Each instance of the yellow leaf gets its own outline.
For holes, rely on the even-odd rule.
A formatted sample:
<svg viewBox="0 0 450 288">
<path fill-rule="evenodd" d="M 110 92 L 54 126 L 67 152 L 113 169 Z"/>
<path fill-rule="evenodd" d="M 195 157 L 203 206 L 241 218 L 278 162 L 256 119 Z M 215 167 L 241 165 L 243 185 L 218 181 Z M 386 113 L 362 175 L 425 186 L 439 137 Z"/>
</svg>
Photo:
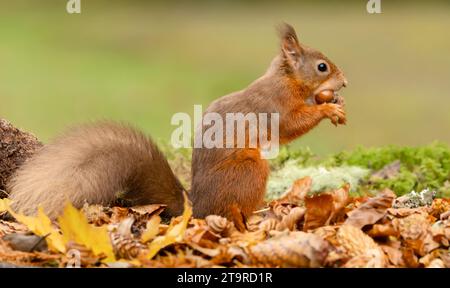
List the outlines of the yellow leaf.
<svg viewBox="0 0 450 288">
<path fill-rule="evenodd" d="M 58 218 L 58 222 L 62 231 L 64 240 L 66 244 L 70 241 L 83 245 L 91 250 L 96 256 L 102 253 L 107 255 L 106 262 L 111 262 L 115 261 L 115 258 L 109 235 L 106 226 L 98 227 L 89 224 L 84 214 L 75 208 L 69 203 L 64 208 L 63 215 Z"/>
<path fill-rule="evenodd" d="M 3 212 L 8 211 L 10 210 L 10 206 L 11 200 L 7 198 L 3 198 L 5 199 L 0 199 L 0 213 Z"/>
<path fill-rule="evenodd" d="M 146 230 L 142 233 L 141 238 L 141 242 L 144 243 L 145 243 L 155 238 L 159 231 L 159 226 L 161 219 L 158 215 L 154 215 L 147 223 L 146 226 Z"/>
<path fill-rule="evenodd" d="M 46 236 L 46 241 L 50 250 L 57 252 L 65 253 L 66 250 L 62 235 L 52 226 L 52 222 L 46 215 L 40 206 L 36 217 L 31 216 L 27 216 L 19 213 L 15 213 L 12 209 L 8 207 L 9 213 L 19 222 L 27 226 L 27 228 L 35 234 L 42 237 Z"/>
<path fill-rule="evenodd" d="M 152 259 L 159 251 L 165 247 L 174 243 L 182 240 L 188 224 L 189 220 L 192 215 L 192 207 L 187 197 L 186 193 L 184 193 L 184 211 L 181 217 L 182 218 L 180 222 L 176 224 L 172 221 L 167 230 L 165 235 L 157 237 L 148 245 L 149 249 L 147 256 L 148 259 Z"/>
</svg>

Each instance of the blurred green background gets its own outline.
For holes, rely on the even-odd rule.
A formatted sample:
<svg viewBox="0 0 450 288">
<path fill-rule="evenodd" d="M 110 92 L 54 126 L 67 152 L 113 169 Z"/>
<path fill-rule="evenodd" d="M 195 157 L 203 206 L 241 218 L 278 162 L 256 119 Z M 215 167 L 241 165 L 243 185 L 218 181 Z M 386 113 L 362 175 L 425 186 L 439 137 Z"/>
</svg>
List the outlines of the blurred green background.
<svg viewBox="0 0 450 288">
<path fill-rule="evenodd" d="M 294 145 L 309 146 L 316 153 L 322 154 L 353 148 L 358 145 L 375 146 L 387 144 L 416 145 L 438 140 L 450 143 L 450 4 L 443 2 L 382 1 L 382 14 L 367 14 L 366 1 L 280 2 L 232 2 L 208 1 L 184 3 L 170 2 L 82 0 L 82 13 L 70 15 L 65 10 L 67 0 L 49 1 L 0 1 L 0 116 L 46 141 L 69 125 L 99 119 L 116 119 L 133 123 L 157 138 L 168 140 L 174 127 L 170 125 L 171 116 L 177 112 L 193 113 L 193 104 L 207 104 L 220 96 L 243 88 L 262 74 L 278 51 L 278 41 L 274 26 L 283 20 L 295 26 L 302 42 L 323 52 L 344 70 L 350 84 L 342 93 L 346 99 L 348 126 L 336 128 L 326 121 L 298 141 Z"/>
</svg>

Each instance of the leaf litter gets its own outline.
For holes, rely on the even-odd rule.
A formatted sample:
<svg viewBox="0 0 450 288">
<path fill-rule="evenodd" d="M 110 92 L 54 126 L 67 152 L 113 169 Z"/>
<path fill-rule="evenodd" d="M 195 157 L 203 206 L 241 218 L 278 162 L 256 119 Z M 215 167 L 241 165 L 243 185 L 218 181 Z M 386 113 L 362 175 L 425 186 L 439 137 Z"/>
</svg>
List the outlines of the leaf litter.
<svg viewBox="0 0 450 288">
<path fill-rule="evenodd" d="M 9 200 L 0 198 L 0 213 L 7 211 L 15 220 L 0 220 L 0 263 L 20 266 L 65 267 L 75 265 L 83 267 L 333 267 L 362 267 L 373 268 L 396 267 L 419 267 L 450 268 L 450 200 L 440 198 L 423 201 L 418 205 L 400 205 L 410 198 L 398 198 L 388 189 L 383 190 L 373 197 L 349 197 L 349 184 L 337 189 L 310 194 L 312 183 L 311 177 L 304 177 L 293 182 L 292 186 L 280 197 L 268 203 L 265 208 L 257 211 L 247 219 L 243 230 L 242 223 L 234 223 L 218 215 L 210 215 L 203 219 L 192 218 L 192 206 L 185 194 L 184 214 L 166 221 L 159 216 L 165 205 L 149 205 L 129 208 L 86 205 L 79 210 L 68 204 L 56 222 L 52 223 L 41 209 L 36 216 L 26 216 L 11 210 Z M 416 192 L 410 197 L 418 197 Z"/>
</svg>

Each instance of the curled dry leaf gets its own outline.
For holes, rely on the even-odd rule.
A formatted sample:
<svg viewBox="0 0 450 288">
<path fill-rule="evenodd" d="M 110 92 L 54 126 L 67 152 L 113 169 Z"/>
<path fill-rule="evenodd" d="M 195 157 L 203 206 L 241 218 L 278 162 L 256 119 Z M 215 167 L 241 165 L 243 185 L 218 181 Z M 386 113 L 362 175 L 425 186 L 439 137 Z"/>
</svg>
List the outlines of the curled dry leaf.
<svg viewBox="0 0 450 288">
<path fill-rule="evenodd" d="M 280 221 L 275 218 L 269 218 L 267 219 L 266 219 L 259 224 L 259 229 L 263 231 L 268 232 L 277 228 L 277 223 L 278 225 Z"/>
<path fill-rule="evenodd" d="M 305 219 L 303 229 L 305 231 L 323 226 L 329 221 L 333 214 L 334 208 L 334 203 L 333 196 L 329 194 L 325 193 L 305 198 L 306 211 L 305 215 Z"/>
<path fill-rule="evenodd" d="M 285 216 L 289 214 L 294 205 L 287 203 L 282 203 L 275 202 L 271 203 L 271 209 L 274 215 L 280 219 Z"/>
<path fill-rule="evenodd" d="M 402 252 L 398 249 L 394 248 L 390 246 L 385 245 L 381 245 L 381 247 L 383 251 L 386 255 L 390 263 L 396 267 L 402 267 L 406 264 L 404 264 L 403 256 Z"/>
<path fill-rule="evenodd" d="M 19 223 L 4 221 L 5 220 L 0 220 L 0 238 L 4 236 L 5 235 L 13 233 L 27 232 L 28 231 L 27 227 L 23 224 Z"/>
<path fill-rule="evenodd" d="M 154 215 L 158 215 L 164 210 L 167 205 L 159 204 L 150 204 L 148 205 L 143 205 L 130 207 L 129 209 L 133 212 L 140 215 L 145 215 L 149 216 Z"/>
<path fill-rule="evenodd" d="M 250 247 L 249 252 L 252 261 L 256 263 L 262 264 L 266 263 L 274 266 L 285 267 L 320 267 L 322 266 L 330 248 L 329 244 L 318 236 L 310 233 L 298 232 L 290 232 L 290 233 L 266 240 Z"/>
<path fill-rule="evenodd" d="M 336 235 L 337 240 L 340 245 L 347 255 L 351 257 L 362 256 L 371 256 L 382 257 L 379 255 L 384 255 L 383 253 L 374 252 L 373 251 L 382 249 L 375 243 L 375 241 L 366 234 L 360 229 L 348 224 L 343 224 L 339 229 Z"/>
<path fill-rule="evenodd" d="M 132 259 L 138 257 L 139 254 L 147 252 L 147 246 L 143 244 L 133 237 L 132 234 L 125 235 L 118 233 L 113 233 L 110 235 L 116 257 L 119 259 Z"/>
<path fill-rule="evenodd" d="M 235 230 L 231 233 L 230 237 L 231 241 L 243 247 L 245 247 L 256 244 L 257 243 L 266 239 L 267 237 L 266 232 L 261 230 L 256 231 L 252 232 L 247 232 L 242 233 L 237 230 Z"/>
<path fill-rule="evenodd" d="M 346 183 L 343 187 L 338 189 L 331 192 L 332 197 L 333 195 L 334 210 L 334 214 L 336 214 L 343 210 L 348 203 L 349 201 L 349 197 L 350 185 Z"/>
<path fill-rule="evenodd" d="M 427 211 L 428 209 L 424 207 L 421 207 L 417 208 L 389 208 L 387 211 L 390 216 L 399 217 L 406 217 L 413 214 L 420 214 L 427 213 Z"/>
<path fill-rule="evenodd" d="M 317 228 L 325 225 L 329 225 L 332 220 L 336 218 L 343 213 L 345 207 L 349 201 L 349 195 L 350 185 L 346 184 L 341 188 L 335 190 L 310 197 L 305 197 L 305 204 L 306 208 L 305 221 L 303 230 L 305 231 Z"/>
<path fill-rule="evenodd" d="M 166 235 L 156 237 L 148 246 L 149 251 L 146 257 L 149 259 L 151 259 L 163 248 L 174 243 L 182 240 L 187 226 L 190 219 L 192 215 L 192 206 L 188 199 L 186 193 L 184 193 L 184 211 L 181 217 L 175 218 L 179 220 L 179 222 L 175 222 L 173 219 L 165 234 Z"/>
<path fill-rule="evenodd" d="M 303 219 L 306 211 L 306 208 L 302 207 L 296 207 L 291 210 L 289 214 L 284 216 L 280 222 L 276 224 L 276 230 L 277 230 L 281 231 L 286 229 L 291 230 L 295 230 L 298 226 L 299 222 Z"/>
<path fill-rule="evenodd" d="M 448 199 L 436 198 L 438 199 L 434 199 L 432 204 L 431 206 L 431 210 L 430 214 L 439 219 L 440 218 L 442 219 L 444 214 L 446 213 L 449 215 L 450 215 L 450 203 L 449 199 Z M 448 217 L 448 216 L 446 217 L 447 219 Z"/>
<path fill-rule="evenodd" d="M 230 223 L 226 218 L 220 216 L 214 215 L 210 215 L 205 218 L 205 220 L 208 226 L 214 233 L 221 234 L 226 234 L 232 225 L 231 221 Z"/>
<path fill-rule="evenodd" d="M 369 249 L 371 250 L 367 250 L 364 254 L 355 256 L 345 263 L 343 267 L 346 268 L 350 267 L 355 268 L 381 268 L 386 267 L 386 258 L 383 251 L 380 249 Z"/>
<path fill-rule="evenodd" d="M 445 256 L 450 256 L 448 250 L 438 249 L 437 249 L 419 259 L 419 263 L 425 267 L 428 268 L 447 268 Z"/>
<path fill-rule="evenodd" d="M 372 228 L 368 231 L 368 235 L 374 238 L 379 237 L 387 237 L 391 236 L 398 237 L 399 235 L 399 230 L 398 232 L 396 225 L 395 227 L 392 223 L 389 223 L 385 224 L 374 224 Z"/>
<path fill-rule="evenodd" d="M 88 203 L 85 203 L 82 208 L 82 212 L 86 217 L 88 222 L 97 226 L 99 226 L 110 223 L 110 217 L 107 213 L 108 209 L 100 205 L 88 205 Z"/>
<path fill-rule="evenodd" d="M 425 215 L 421 214 L 413 214 L 409 216 L 398 220 L 398 228 L 401 236 L 406 246 L 412 249 L 418 255 L 423 256 L 426 254 L 439 247 L 439 244 L 433 240 L 430 223 Z"/>
<path fill-rule="evenodd" d="M 433 240 L 437 242 L 446 247 L 448 247 L 450 243 L 450 222 L 449 220 L 445 220 L 443 221 L 442 220 L 435 222 L 431 227 L 431 233 L 433 237 Z"/>
<path fill-rule="evenodd" d="M 298 206 L 302 205 L 303 202 L 307 194 L 310 190 L 312 185 L 312 178 L 310 177 L 305 177 L 295 181 L 291 187 L 278 199 L 277 198 L 276 202 L 281 203 L 287 203 L 294 204 Z"/>
<path fill-rule="evenodd" d="M 374 224 L 379 220 L 385 216 L 387 209 L 391 207 L 394 199 L 396 195 L 390 190 L 385 188 L 380 194 L 373 198 L 371 198 L 357 208 L 353 210 L 348 213 L 348 217 L 345 222 L 345 223 L 356 227 L 361 228 L 367 225 Z"/>
<path fill-rule="evenodd" d="M 440 215 L 440 219 L 442 220 L 449 219 L 450 217 L 450 211 L 447 211 L 445 212 Z"/>
</svg>

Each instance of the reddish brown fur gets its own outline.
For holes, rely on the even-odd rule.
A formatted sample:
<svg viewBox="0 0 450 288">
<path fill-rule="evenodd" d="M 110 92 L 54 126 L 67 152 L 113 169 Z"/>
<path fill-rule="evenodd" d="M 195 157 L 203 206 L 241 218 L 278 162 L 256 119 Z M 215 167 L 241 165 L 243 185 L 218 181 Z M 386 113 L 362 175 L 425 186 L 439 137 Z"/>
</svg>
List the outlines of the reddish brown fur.
<svg viewBox="0 0 450 288">
<path fill-rule="evenodd" d="M 275 58 L 266 74 L 257 80 L 244 90 L 220 98 L 212 103 L 204 113 L 213 112 L 219 113 L 225 120 L 225 113 L 267 113 L 278 112 L 280 116 L 279 136 L 281 144 L 289 142 L 306 133 L 320 122 L 323 118 L 331 118 L 333 123 L 345 124 L 345 115 L 341 106 L 336 104 L 326 104 L 318 105 L 308 102 L 314 95 L 314 91 L 324 84 L 331 85 L 334 90 L 338 90 L 345 85 L 346 81 L 341 71 L 329 60 L 319 52 L 299 44 L 294 29 L 286 24 L 281 27 L 280 31 L 282 52 Z M 242 148 L 224 149 L 216 148 L 212 149 L 198 148 L 193 151 L 192 171 L 193 175 L 192 189 L 190 196 L 194 205 L 194 216 L 199 217 L 204 217 L 210 214 L 219 214 L 232 219 L 236 216 L 235 207 L 239 208 L 244 216 L 248 216 L 262 205 L 269 173 L 269 167 L 267 161 L 261 158 L 259 149 Z M 314 74 L 314 62 L 323 58 L 328 64 L 331 71 L 326 77 Z M 207 127 L 203 127 L 196 132 L 199 137 Z"/>
</svg>

